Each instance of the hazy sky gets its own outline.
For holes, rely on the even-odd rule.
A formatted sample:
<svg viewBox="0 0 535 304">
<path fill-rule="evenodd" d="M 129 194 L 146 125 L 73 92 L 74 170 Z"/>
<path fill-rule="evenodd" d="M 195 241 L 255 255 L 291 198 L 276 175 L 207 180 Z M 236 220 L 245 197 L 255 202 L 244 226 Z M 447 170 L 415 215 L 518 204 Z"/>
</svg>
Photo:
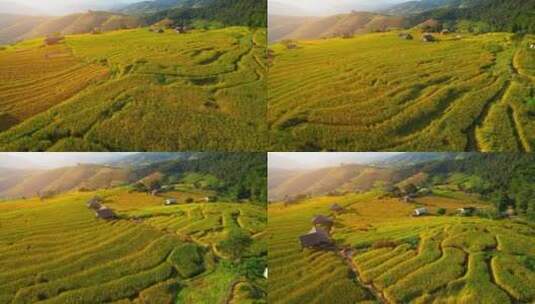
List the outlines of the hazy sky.
<svg viewBox="0 0 535 304">
<path fill-rule="evenodd" d="M 328 15 L 340 13 L 346 13 L 352 10 L 363 11 L 374 10 L 384 8 L 390 5 L 409 1 L 407 0 L 301 0 L 297 1 L 293 0 L 268 0 L 268 9 L 271 14 L 298 15 Z"/>
<path fill-rule="evenodd" d="M 18 153 L 12 152 L 14 153 L 0 153 L 0 167 L 29 168 L 53 168 L 71 166 L 81 163 L 99 163 L 117 159 L 126 155 L 133 154 L 131 153 Z"/>
<path fill-rule="evenodd" d="M 128 3 L 140 2 L 140 0 L 8 0 L 6 1 L 23 5 L 47 14 L 63 14 L 82 11 L 89 9 L 107 9 Z M 1 2 L 6 2 L 3 0 Z"/>
<path fill-rule="evenodd" d="M 382 153 L 366 152 L 296 152 L 286 153 L 280 152 L 268 153 L 268 166 L 271 168 L 286 168 L 290 169 L 295 168 L 317 168 L 322 167 L 337 166 L 343 163 L 358 163 L 363 164 L 383 159 L 390 156 L 400 154 L 397 152 L 386 152 Z"/>
</svg>

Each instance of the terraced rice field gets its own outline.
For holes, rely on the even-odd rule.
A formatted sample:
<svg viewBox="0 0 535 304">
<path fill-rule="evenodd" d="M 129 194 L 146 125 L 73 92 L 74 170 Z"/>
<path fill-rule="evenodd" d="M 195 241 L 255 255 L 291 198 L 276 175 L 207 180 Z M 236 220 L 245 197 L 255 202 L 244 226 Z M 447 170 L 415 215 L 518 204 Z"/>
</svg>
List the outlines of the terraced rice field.
<svg viewBox="0 0 535 304">
<path fill-rule="evenodd" d="M 52 151 L 105 150 L 113 151 L 180 150 L 232 150 L 255 151 L 263 149 L 267 145 L 265 72 L 266 68 L 265 55 L 266 31 L 239 27 L 208 31 L 195 31 L 180 35 L 171 30 L 161 34 L 144 29 L 118 31 L 97 35 L 80 35 L 68 36 L 63 44 L 44 47 L 41 41 L 31 41 L 8 47 L 0 52 L 0 79 L 8 81 L 0 86 L 0 112 L 3 130 L 0 134 L 0 150 L 23 151 L 48 150 Z"/>
<path fill-rule="evenodd" d="M 396 32 L 355 36 L 350 39 L 331 39 L 312 41 L 297 41 L 297 48 L 287 48 L 282 43 L 271 45 L 272 55 L 269 77 L 268 121 L 273 150 L 323 150 L 366 151 L 388 150 L 409 151 L 532 151 L 535 146 L 535 105 L 533 101 L 535 81 L 535 51 L 529 49 L 528 44 L 535 37 L 518 38 L 506 33 L 494 33 L 477 36 L 463 35 L 460 39 L 454 34 L 447 36 L 436 35 L 438 42 L 426 43 L 419 40 L 420 33 L 413 33 L 415 40 L 401 40 Z"/>
<path fill-rule="evenodd" d="M 209 239 L 214 240 L 226 239 L 225 232 L 229 225 L 239 225 L 259 237 L 265 224 L 265 214 L 260 207 L 243 207 L 238 204 L 226 204 L 218 209 L 218 204 L 174 207 L 170 210 L 142 204 L 136 208 L 126 207 L 116 211 L 120 219 L 109 221 L 96 219 L 93 212 L 84 205 L 94 193 L 69 193 L 44 201 L 34 199 L 0 202 L 0 303 L 195 303 L 221 303 L 239 293 L 232 287 L 232 282 L 239 280 L 252 286 L 265 285 L 265 280 L 251 282 L 246 280 L 233 268 L 226 267 L 220 262 L 226 259 L 208 246 L 208 237 L 203 239 L 201 231 L 208 235 L 212 229 L 218 230 L 220 234 Z M 122 202 L 114 200 L 120 193 L 114 190 L 100 192 L 105 204 L 115 209 Z M 234 224 L 226 223 L 210 226 L 226 214 L 233 211 L 242 212 L 237 216 Z M 261 241 L 256 240 L 250 255 L 263 251 Z M 242 295 L 240 303 L 248 303 L 253 300 Z"/>
<path fill-rule="evenodd" d="M 275 204 L 269 207 L 270 224 L 269 231 L 274 235 L 279 234 L 269 245 L 269 263 L 271 271 L 269 300 L 273 303 L 298 303 L 297 297 L 315 299 L 325 291 L 336 296 L 317 303 L 353 303 L 364 298 L 351 298 L 352 292 L 359 295 L 364 287 L 372 294 L 376 301 L 388 303 L 532 303 L 535 299 L 535 294 L 530 287 L 535 283 L 534 255 L 535 249 L 535 226 L 509 220 L 489 220 L 476 217 L 442 216 L 434 215 L 416 218 L 409 216 L 412 209 L 428 203 L 418 201 L 414 204 L 401 203 L 398 199 L 381 199 L 372 194 L 339 197 L 317 198 L 287 207 Z M 334 220 L 332 236 L 339 248 L 351 246 L 352 250 L 349 254 L 333 251 L 299 250 L 297 237 L 310 229 L 310 220 L 313 214 L 330 215 Z M 298 274 L 302 277 L 289 300 L 277 291 L 271 295 L 272 290 L 282 290 L 284 285 L 275 282 L 293 282 Z M 335 286 L 343 280 L 329 278 L 333 269 L 346 267 L 344 280 L 354 285 L 352 289 L 341 289 Z M 328 208 L 334 201 L 345 207 L 345 211 L 339 214 L 332 214 Z M 354 271 L 358 277 L 354 280 L 348 279 L 347 271 Z M 289 229 L 291 223 L 295 223 L 300 228 Z M 445 208 L 453 208 L 456 204 L 450 202 Z M 313 288 L 313 284 L 321 284 L 321 288 Z M 281 260 L 283 255 L 288 256 L 287 260 Z M 438 206 L 441 198 L 436 198 Z"/>
<path fill-rule="evenodd" d="M 268 207 L 269 226 L 268 224 L 269 242 L 268 260 L 269 274 L 268 303 L 355 303 L 374 299 L 367 291 L 351 278 L 349 269 L 336 252 L 326 251 L 301 250 L 298 237 L 310 230 L 312 217 L 316 214 L 320 214 L 327 209 L 330 203 L 334 202 L 334 198 L 327 198 L 283 208 L 282 204 L 273 204 Z"/>
</svg>

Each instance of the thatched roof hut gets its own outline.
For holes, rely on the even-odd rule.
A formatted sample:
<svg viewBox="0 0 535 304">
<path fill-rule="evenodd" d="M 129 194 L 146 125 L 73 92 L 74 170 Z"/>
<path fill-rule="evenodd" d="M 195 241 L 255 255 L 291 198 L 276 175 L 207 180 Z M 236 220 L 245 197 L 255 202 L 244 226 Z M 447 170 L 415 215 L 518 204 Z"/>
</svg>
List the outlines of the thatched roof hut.
<svg viewBox="0 0 535 304">
<path fill-rule="evenodd" d="M 102 206 L 102 207 L 95 211 L 96 217 L 99 218 L 109 220 L 109 219 L 113 219 L 116 217 L 113 211 L 110 209 L 104 206 Z"/>
<path fill-rule="evenodd" d="M 423 34 L 422 35 L 422 41 L 425 42 L 431 42 L 435 41 L 435 40 L 434 36 L 430 33 L 425 33 Z"/>
<path fill-rule="evenodd" d="M 308 233 L 299 237 L 302 248 L 327 248 L 332 246 L 333 244 L 327 232 L 321 228 L 313 227 Z"/>
<path fill-rule="evenodd" d="M 94 197 L 87 201 L 86 204 L 87 207 L 93 209 L 99 209 L 103 200 L 100 196 L 94 196 Z"/>
<path fill-rule="evenodd" d="M 338 204 L 336 203 L 332 205 L 331 204 L 330 210 L 334 212 L 340 212 L 344 211 L 344 208 Z"/>
<path fill-rule="evenodd" d="M 332 225 L 333 223 L 332 219 L 329 218 L 329 217 L 322 215 L 318 215 L 314 217 L 313 216 L 312 223 L 315 225 Z"/>
</svg>

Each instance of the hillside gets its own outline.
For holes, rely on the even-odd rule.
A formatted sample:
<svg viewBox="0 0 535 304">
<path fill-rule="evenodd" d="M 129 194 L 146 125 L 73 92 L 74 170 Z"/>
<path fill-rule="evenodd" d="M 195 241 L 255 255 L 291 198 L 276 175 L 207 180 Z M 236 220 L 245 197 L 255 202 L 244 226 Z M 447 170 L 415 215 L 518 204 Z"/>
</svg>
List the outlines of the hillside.
<svg viewBox="0 0 535 304">
<path fill-rule="evenodd" d="M 153 1 L 142 1 L 130 4 L 125 6 L 118 9 L 119 12 L 130 15 L 142 15 L 151 14 L 165 10 L 176 8 L 192 8 L 199 7 L 210 4 L 211 0 L 155 0 Z"/>
<path fill-rule="evenodd" d="M 269 20 L 269 38 L 270 42 L 277 41 L 284 39 L 292 39 L 303 40 L 316 39 L 328 37 L 333 37 L 348 36 L 356 34 L 385 31 L 392 28 L 402 28 L 407 25 L 407 21 L 402 17 L 382 15 L 374 13 L 362 12 L 355 12 L 348 14 L 335 15 L 327 17 L 299 17 L 270 15 Z"/>
<path fill-rule="evenodd" d="M 95 35 L 87 34 L 69 36 L 59 44 L 43 46 L 42 39 L 26 41 L 0 50 L 0 116 L 3 122 L 0 126 L 0 150 L 17 151 L 172 151 L 188 150 L 260 151 L 267 143 L 265 116 L 267 95 L 264 89 L 266 68 L 265 58 L 266 30 L 243 27 L 229 27 L 215 30 L 193 30 L 181 35 L 169 28 L 161 33 L 146 28 L 108 32 Z"/>
<path fill-rule="evenodd" d="M 258 28 L 267 28 L 267 0 L 218 0 L 216 1 L 204 1 L 205 4 L 191 7 L 184 7 L 174 8 L 157 12 L 153 14 L 149 14 L 147 17 L 148 22 L 152 24 L 165 18 L 168 18 L 178 23 L 190 23 L 195 24 L 196 20 L 204 23 L 208 21 L 209 27 L 232 26 L 246 26 Z"/>
<path fill-rule="evenodd" d="M 325 195 L 331 193 L 356 192 L 367 191 L 371 189 L 379 182 L 389 185 L 396 183 L 414 174 L 413 169 L 394 169 L 368 166 L 364 165 L 343 165 L 345 166 L 323 168 L 314 170 L 298 171 L 289 170 L 285 171 L 278 170 L 270 171 L 269 180 L 269 201 L 281 200 L 306 195 Z"/>
<path fill-rule="evenodd" d="M 402 39 L 399 31 L 359 35 L 348 39 L 305 40 L 270 45 L 271 57 L 268 82 L 270 88 L 268 115 L 273 151 L 509 151 L 533 151 L 535 144 L 533 117 L 535 111 L 531 87 L 535 82 L 535 56 L 529 46 L 534 37 L 529 35 L 522 37 L 506 33 L 493 33 L 482 35 L 455 32 L 449 35 L 433 34 L 434 43 L 423 42 L 421 30 L 409 30 L 413 40 Z"/>
<path fill-rule="evenodd" d="M 484 213 L 490 209 L 485 203 L 466 196 L 453 199 L 437 196 L 418 198 L 413 203 L 404 203 L 397 199 L 380 197 L 374 194 L 349 195 L 311 198 L 292 205 L 273 204 L 268 207 L 269 226 L 273 236 L 269 242 L 270 285 L 267 299 L 272 303 L 299 303 L 318 298 L 323 303 L 383 302 L 388 303 L 410 303 L 424 301 L 438 302 L 467 301 L 473 303 L 531 303 L 535 296 L 529 287 L 534 280 L 532 267 L 534 243 L 533 226 L 514 219 L 493 220 L 475 216 L 458 216 L 456 209 L 465 206 L 472 206 Z M 328 231 L 328 237 L 334 242 L 332 247 L 302 247 L 299 238 L 312 228 L 311 220 L 318 214 L 326 215 L 333 221 L 332 225 L 317 225 Z M 430 213 L 426 216 L 410 216 L 413 208 L 425 207 Z M 332 212 L 329 207 L 336 202 L 345 209 L 340 212 Z M 446 216 L 436 212 L 441 209 L 445 210 Z"/>
<path fill-rule="evenodd" d="M 492 0 L 473 0 L 471 1 L 456 1 L 462 4 L 458 6 L 452 5 L 444 8 L 431 10 L 422 13 L 411 18 L 413 23 L 416 24 L 426 19 L 433 18 L 445 23 L 450 27 L 461 30 L 469 30 L 475 32 L 514 32 L 535 34 L 535 2 L 531 1 L 517 0 L 496 1 Z"/>
<path fill-rule="evenodd" d="M 65 35 L 74 34 L 89 33 L 96 29 L 100 31 L 111 31 L 121 29 L 137 28 L 145 24 L 143 19 L 122 14 L 96 11 L 90 11 L 86 13 L 80 13 L 57 17 L 26 16 L 22 15 L 0 15 L 0 44 L 6 44 L 21 40 L 45 36 L 56 33 L 61 33 Z"/>
<path fill-rule="evenodd" d="M 28 172 L 23 170 L 12 172 L 13 179 L 4 180 L 0 180 L 0 197 L 6 198 L 33 197 L 39 194 L 52 193 L 58 193 L 78 189 L 82 189 L 93 190 L 117 186 L 123 184 L 127 184 L 133 181 L 133 176 L 130 170 L 126 169 L 95 165 L 80 165 L 75 167 L 69 167 L 50 170 L 35 170 Z"/>
<path fill-rule="evenodd" d="M 165 198 L 152 196 L 142 193 L 131 193 L 123 188 L 87 193 L 67 193 L 46 200 L 32 199 L 0 202 L 0 249 L 2 256 L 0 267 L 0 303 L 22 302 L 28 303 L 46 300 L 59 303 L 100 303 L 112 301 L 127 303 L 149 302 L 154 303 L 221 303 L 231 299 L 240 303 L 265 303 L 267 281 L 262 275 L 266 265 L 267 245 L 264 232 L 267 222 L 265 209 L 259 205 L 216 202 L 183 203 L 173 206 L 164 206 Z M 115 217 L 107 220 L 95 216 L 95 212 L 86 206 L 86 202 L 97 195 L 103 199 L 103 204 L 111 209 Z"/>
<path fill-rule="evenodd" d="M 415 15 L 432 10 L 452 8 L 465 8 L 470 7 L 476 4 L 480 0 L 421 0 L 417 1 L 409 1 L 394 5 L 382 11 L 388 14 L 406 16 Z"/>
</svg>

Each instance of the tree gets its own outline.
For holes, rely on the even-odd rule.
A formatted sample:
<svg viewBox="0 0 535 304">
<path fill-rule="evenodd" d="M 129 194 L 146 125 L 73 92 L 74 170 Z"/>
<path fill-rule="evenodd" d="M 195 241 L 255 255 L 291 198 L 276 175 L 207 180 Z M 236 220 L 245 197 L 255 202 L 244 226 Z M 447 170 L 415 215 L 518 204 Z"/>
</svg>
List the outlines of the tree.
<svg viewBox="0 0 535 304">
<path fill-rule="evenodd" d="M 249 234 L 245 232 L 241 229 L 234 229 L 229 232 L 228 239 L 219 242 L 218 246 L 220 250 L 231 257 L 231 259 L 236 260 L 241 258 L 251 244 L 252 240 Z"/>
</svg>

